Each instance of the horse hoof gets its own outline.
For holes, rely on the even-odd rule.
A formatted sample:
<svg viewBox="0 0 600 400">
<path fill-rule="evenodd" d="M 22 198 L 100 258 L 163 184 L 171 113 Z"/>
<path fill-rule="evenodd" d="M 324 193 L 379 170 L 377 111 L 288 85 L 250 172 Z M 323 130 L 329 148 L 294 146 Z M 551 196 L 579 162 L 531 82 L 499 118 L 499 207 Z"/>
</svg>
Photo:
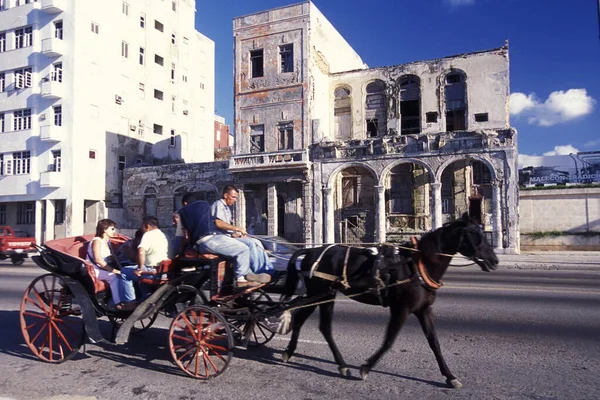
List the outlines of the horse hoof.
<svg viewBox="0 0 600 400">
<path fill-rule="evenodd" d="M 347 377 L 348 375 L 348 368 L 346 367 L 338 367 L 339 372 L 343 377 Z"/>
<path fill-rule="evenodd" d="M 366 366 L 362 366 L 360 370 L 361 379 L 364 381 L 366 381 L 369 371 L 369 370 Z"/>
<path fill-rule="evenodd" d="M 287 363 L 291 357 L 291 355 L 286 351 L 285 350 L 282 354 L 282 361 L 283 363 Z"/>
<path fill-rule="evenodd" d="M 449 388 L 458 389 L 462 388 L 462 384 L 460 383 L 458 379 L 454 378 L 455 379 L 447 379 L 447 381 L 446 382 Z"/>
</svg>

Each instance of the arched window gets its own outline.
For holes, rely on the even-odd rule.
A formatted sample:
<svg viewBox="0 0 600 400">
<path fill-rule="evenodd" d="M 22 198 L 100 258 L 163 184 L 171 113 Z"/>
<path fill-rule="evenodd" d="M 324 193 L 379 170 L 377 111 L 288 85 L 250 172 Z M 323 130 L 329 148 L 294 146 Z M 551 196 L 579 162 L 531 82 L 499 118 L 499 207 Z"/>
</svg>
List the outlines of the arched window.
<svg viewBox="0 0 600 400">
<path fill-rule="evenodd" d="M 335 134 L 335 138 L 344 139 L 350 139 L 352 136 L 352 101 L 350 95 L 350 90 L 346 88 L 340 87 L 334 91 L 334 117 L 335 125 L 334 130 Z"/>
<path fill-rule="evenodd" d="M 445 87 L 444 92 L 445 96 L 446 116 L 446 131 L 457 131 L 466 129 L 466 86 L 464 73 L 457 71 L 453 71 L 445 76 Z"/>
<path fill-rule="evenodd" d="M 414 76 L 405 76 L 400 81 L 400 103 L 401 125 L 401 134 L 417 134 L 421 132 L 420 92 L 420 81 L 418 77 Z"/>
<path fill-rule="evenodd" d="M 151 187 L 146 187 L 144 194 L 144 216 L 152 216 L 157 217 L 157 192 L 155 188 Z"/>
<path fill-rule="evenodd" d="M 385 134 L 387 127 L 387 111 L 385 95 L 385 85 L 383 81 L 379 80 L 375 80 L 367 85 L 366 90 L 366 99 L 365 108 L 367 137 L 376 137 Z"/>
</svg>

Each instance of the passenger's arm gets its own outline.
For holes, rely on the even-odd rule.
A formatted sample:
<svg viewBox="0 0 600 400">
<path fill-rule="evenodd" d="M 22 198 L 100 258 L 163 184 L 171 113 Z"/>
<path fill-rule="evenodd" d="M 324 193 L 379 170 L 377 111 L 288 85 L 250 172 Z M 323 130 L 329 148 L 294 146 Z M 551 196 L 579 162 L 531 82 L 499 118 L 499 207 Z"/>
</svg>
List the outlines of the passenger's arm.
<svg viewBox="0 0 600 400">
<path fill-rule="evenodd" d="M 231 231 L 238 232 L 243 236 L 247 235 L 245 228 L 240 227 L 233 225 L 228 224 L 222 220 L 217 218 L 215 220 L 215 224 L 219 229 Z"/>
</svg>

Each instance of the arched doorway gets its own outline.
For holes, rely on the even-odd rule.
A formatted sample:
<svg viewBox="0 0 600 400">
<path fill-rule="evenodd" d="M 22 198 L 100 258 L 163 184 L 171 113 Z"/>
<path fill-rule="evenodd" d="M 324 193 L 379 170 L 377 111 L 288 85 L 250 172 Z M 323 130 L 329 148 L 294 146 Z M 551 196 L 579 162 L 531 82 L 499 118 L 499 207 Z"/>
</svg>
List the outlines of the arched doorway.
<svg viewBox="0 0 600 400">
<path fill-rule="evenodd" d="M 344 170 L 339 174 L 336 187 L 335 199 L 336 209 L 336 242 L 347 243 L 371 243 L 375 241 L 375 181 L 373 175 L 366 168 L 360 167 L 351 167 Z"/>
</svg>

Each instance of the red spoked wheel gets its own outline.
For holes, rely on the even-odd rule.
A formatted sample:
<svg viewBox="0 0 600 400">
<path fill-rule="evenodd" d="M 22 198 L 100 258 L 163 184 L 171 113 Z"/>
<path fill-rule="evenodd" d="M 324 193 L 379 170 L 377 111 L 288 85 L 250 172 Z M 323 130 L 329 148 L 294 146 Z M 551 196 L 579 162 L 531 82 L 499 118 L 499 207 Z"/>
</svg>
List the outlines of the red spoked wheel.
<svg viewBox="0 0 600 400">
<path fill-rule="evenodd" d="M 72 358 L 77 354 L 85 339 L 85 328 L 80 308 L 76 303 L 72 293 L 61 277 L 51 274 L 46 274 L 37 278 L 28 286 L 21 302 L 20 319 L 22 333 L 26 343 L 33 353 L 42 360 L 52 363 L 60 363 Z"/>
<path fill-rule="evenodd" d="M 169 347 L 173 358 L 180 369 L 190 376 L 199 379 L 211 379 L 223 373 L 232 359 L 233 339 L 232 334 L 226 321 L 220 314 L 208 307 L 196 305 L 187 308 L 176 316 L 171 325 L 169 335 Z"/>
</svg>

